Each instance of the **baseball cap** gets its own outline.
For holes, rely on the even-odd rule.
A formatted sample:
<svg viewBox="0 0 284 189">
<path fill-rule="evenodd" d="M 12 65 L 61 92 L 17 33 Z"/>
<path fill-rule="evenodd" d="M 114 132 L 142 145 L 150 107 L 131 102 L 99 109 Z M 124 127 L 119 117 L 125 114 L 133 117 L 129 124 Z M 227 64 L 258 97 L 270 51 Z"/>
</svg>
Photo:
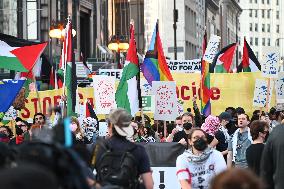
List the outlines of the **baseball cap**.
<svg viewBox="0 0 284 189">
<path fill-rule="evenodd" d="M 134 132 L 133 128 L 130 124 L 132 119 L 132 117 L 126 110 L 121 108 L 116 108 L 118 109 L 111 110 L 110 115 L 109 113 L 109 118 L 108 118 L 110 122 L 111 123 L 113 124 L 116 131 L 120 136 L 130 137 L 133 136 Z"/>
<path fill-rule="evenodd" d="M 227 112 L 223 112 L 218 116 L 220 120 L 223 120 L 230 121 L 232 118 L 231 114 Z"/>
</svg>

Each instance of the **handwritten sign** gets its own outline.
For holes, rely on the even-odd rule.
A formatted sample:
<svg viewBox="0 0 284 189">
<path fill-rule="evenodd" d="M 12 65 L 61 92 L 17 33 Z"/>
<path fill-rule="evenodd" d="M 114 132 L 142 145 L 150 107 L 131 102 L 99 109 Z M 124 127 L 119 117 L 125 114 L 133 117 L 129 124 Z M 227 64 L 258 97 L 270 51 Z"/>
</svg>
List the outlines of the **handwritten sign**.
<svg viewBox="0 0 284 189">
<path fill-rule="evenodd" d="M 108 76 L 102 75 L 94 75 L 93 78 L 93 83 L 95 100 L 96 108 L 98 114 L 109 114 L 110 110 L 114 108 L 116 108 L 115 97 L 115 77 Z"/>
<path fill-rule="evenodd" d="M 253 106 L 260 107 L 265 107 L 267 101 L 268 85 L 268 81 L 260 79 L 256 79 L 255 82 L 255 86 L 253 102 Z M 271 99 L 273 86 L 273 82 L 270 82 L 269 99 L 268 103 L 270 103 Z"/>
<path fill-rule="evenodd" d="M 201 59 L 194 59 L 192 60 L 168 60 L 167 62 L 169 69 L 173 72 L 191 73 L 200 73 L 201 71 Z"/>
<path fill-rule="evenodd" d="M 160 120 L 173 121 L 178 116 L 177 107 L 176 85 L 174 81 L 153 81 L 152 85 L 153 95 L 155 95 L 155 108 L 154 119 L 156 120 Z"/>
<path fill-rule="evenodd" d="M 284 72 L 279 72 L 278 77 L 278 78 L 275 83 L 276 98 L 276 102 L 279 103 L 284 103 Z"/>
<path fill-rule="evenodd" d="M 208 61 L 206 62 L 212 63 L 215 56 L 218 51 L 218 47 L 220 42 L 221 37 L 220 37 L 216 35 L 213 35 L 211 36 L 206 49 L 205 53 L 203 57 L 203 60 Z"/>
<path fill-rule="evenodd" d="M 140 80 L 141 94 L 143 96 L 147 96 L 152 95 L 152 86 L 148 83 L 146 79 L 142 78 Z"/>
<path fill-rule="evenodd" d="M 278 76 L 278 70 L 279 66 L 278 64 L 280 55 L 279 54 L 279 49 L 278 49 L 274 47 L 267 47 L 263 49 L 265 50 L 264 51 L 263 56 L 264 56 L 263 60 L 262 69 L 262 76 L 268 78 L 277 78 Z"/>
</svg>

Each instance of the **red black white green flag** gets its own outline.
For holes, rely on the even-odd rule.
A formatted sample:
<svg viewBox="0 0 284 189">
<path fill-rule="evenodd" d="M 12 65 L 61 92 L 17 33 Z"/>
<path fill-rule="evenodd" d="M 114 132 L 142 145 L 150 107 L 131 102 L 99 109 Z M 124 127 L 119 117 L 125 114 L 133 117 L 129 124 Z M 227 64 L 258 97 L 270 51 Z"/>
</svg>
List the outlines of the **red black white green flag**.
<svg viewBox="0 0 284 189">
<path fill-rule="evenodd" d="M 247 42 L 245 38 L 244 37 L 244 41 L 243 54 L 242 61 L 240 65 L 238 66 L 237 71 L 240 72 L 252 72 L 261 71 L 261 65 L 256 57 L 254 53 Z"/>
</svg>

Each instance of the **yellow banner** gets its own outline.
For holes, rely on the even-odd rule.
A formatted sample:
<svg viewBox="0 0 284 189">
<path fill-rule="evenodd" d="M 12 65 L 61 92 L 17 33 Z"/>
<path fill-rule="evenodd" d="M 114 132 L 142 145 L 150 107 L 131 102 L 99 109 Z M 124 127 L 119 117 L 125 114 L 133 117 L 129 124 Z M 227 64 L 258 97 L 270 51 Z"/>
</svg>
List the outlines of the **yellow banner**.
<svg viewBox="0 0 284 189">
<path fill-rule="evenodd" d="M 211 86 L 212 94 L 211 98 L 212 114 L 214 115 L 218 115 L 222 112 L 228 107 L 243 107 L 250 116 L 256 108 L 252 106 L 253 102 L 254 89 L 255 85 L 255 79 L 262 78 L 261 73 L 235 73 L 227 74 L 221 73 L 219 74 L 211 74 Z M 173 77 L 176 82 L 178 90 L 177 94 L 179 98 L 183 103 L 183 107 L 186 112 L 186 108 L 192 107 L 192 96 L 197 96 L 198 98 L 197 103 L 200 107 L 200 87 L 199 89 L 200 81 L 200 74 L 173 73 Z M 39 100 L 35 92 L 31 92 L 29 96 L 25 101 L 27 107 L 20 112 L 21 116 L 25 119 L 32 118 L 35 113 L 40 111 L 39 105 L 41 105 L 42 112 L 46 114 L 50 106 L 54 106 L 58 104 L 63 90 L 50 90 L 46 91 L 39 91 Z M 81 100 L 90 99 L 90 101 L 94 103 L 94 93 L 93 88 L 78 88 L 79 94 Z M 275 106 L 275 98 L 274 91 L 272 98 L 271 106 Z"/>
</svg>

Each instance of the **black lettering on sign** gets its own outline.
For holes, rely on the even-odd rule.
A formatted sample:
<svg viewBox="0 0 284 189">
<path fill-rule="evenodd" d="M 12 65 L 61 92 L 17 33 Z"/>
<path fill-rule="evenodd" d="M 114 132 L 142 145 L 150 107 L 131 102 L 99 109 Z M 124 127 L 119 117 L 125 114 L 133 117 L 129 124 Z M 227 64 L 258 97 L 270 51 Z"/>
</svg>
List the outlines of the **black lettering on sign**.
<svg viewBox="0 0 284 189">
<path fill-rule="evenodd" d="M 159 189 L 165 189 L 164 178 L 164 171 L 159 171 L 160 175 L 160 180 Z"/>
</svg>

